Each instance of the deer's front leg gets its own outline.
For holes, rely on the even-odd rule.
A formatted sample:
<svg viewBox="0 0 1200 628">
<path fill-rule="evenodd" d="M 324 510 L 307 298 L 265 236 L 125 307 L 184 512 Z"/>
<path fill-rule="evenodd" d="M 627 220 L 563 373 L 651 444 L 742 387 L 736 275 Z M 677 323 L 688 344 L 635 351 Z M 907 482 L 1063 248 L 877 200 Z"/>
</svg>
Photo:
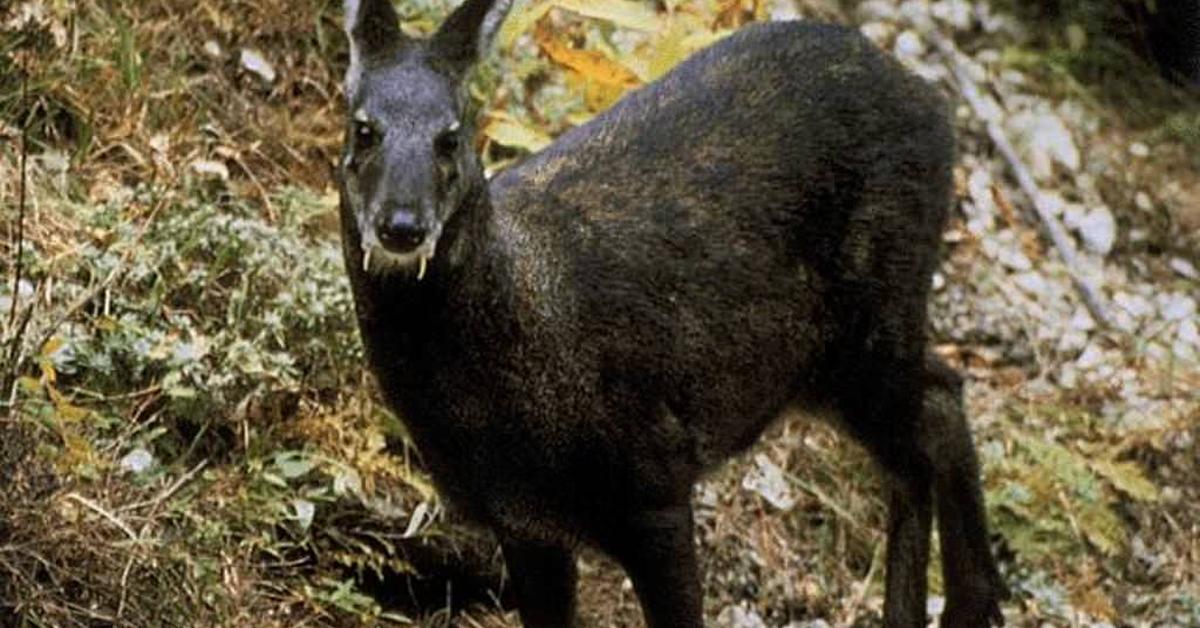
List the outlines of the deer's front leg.
<svg viewBox="0 0 1200 628">
<path fill-rule="evenodd" d="M 641 511 L 619 521 L 601 542 L 601 547 L 618 561 L 631 579 L 649 628 L 703 628 L 703 601 L 693 536 L 693 518 L 691 504 L 686 502 L 663 509 Z"/>
<path fill-rule="evenodd" d="M 519 612 L 523 623 L 527 628 L 568 628 L 575 625 L 576 570 L 573 552 L 565 548 L 517 542 L 504 542 L 502 547 L 508 573 L 516 594 Z"/>
</svg>

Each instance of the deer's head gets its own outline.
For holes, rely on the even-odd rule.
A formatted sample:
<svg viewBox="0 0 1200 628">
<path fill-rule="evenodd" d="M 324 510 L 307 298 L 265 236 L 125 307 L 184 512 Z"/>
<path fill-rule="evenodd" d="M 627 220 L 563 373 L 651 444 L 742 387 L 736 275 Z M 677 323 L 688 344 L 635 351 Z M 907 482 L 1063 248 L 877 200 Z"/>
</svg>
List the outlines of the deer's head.
<svg viewBox="0 0 1200 628">
<path fill-rule="evenodd" d="M 350 63 L 345 80 L 348 119 L 344 149 L 338 171 L 344 197 L 360 235 L 365 271 L 376 272 L 416 269 L 418 278 L 435 254 L 444 225 L 470 194 L 481 192 L 486 184 L 473 144 L 474 126 L 464 85 L 466 75 L 483 54 L 512 2 L 508 0 L 468 0 L 452 13 L 437 33 L 428 39 L 409 38 L 402 32 L 391 0 L 345 0 L 346 28 L 350 43 Z"/>
</svg>

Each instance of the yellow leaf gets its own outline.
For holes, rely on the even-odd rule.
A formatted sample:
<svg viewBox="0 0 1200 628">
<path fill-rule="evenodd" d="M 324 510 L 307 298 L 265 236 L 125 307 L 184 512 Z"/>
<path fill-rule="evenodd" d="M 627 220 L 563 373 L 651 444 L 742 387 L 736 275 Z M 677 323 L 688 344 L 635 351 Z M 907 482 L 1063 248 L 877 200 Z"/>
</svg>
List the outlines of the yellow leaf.
<svg viewBox="0 0 1200 628">
<path fill-rule="evenodd" d="M 28 393 L 34 393 L 42 389 L 42 383 L 39 379 L 26 376 L 23 376 L 18 378 L 19 385 Z"/>
<path fill-rule="evenodd" d="M 548 29 L 539 29 L 537 36 L 538 45 L 553 61 L 576 72 L 588 80 L 605 85 L 620 87 L 626 89 L 638 86 L 641 82 L 632 71 L 597 51 L 575 49 L 555 39 Z"/>
<path fill-rule="evenodd" d="M 1139 501 L 1156 501 L 1159 496 L 1158 487 L 1145 477 L 1142 471 L 1136 464 L 1127 462 L 1118 462 L 1102 459 L 1090 460 L 1090 465 L 1094 472 L 1110 481 L 1116 489 Z"/>
<path fill-rule="evenodd" d="M 688 28 L 681 19 L 674 19 L 671 23 L 670 31 L 653 48 L 651 57 L 648 66 L 648 80 L 655 80 L 660 78 L 688 56 L 689 52 L 685 45 L 685 39 L 689 33 Z"/>
<path fill-rule="evenodd" d="M 44 357 L 38 360 L 39 368 L 41 372 L 42 381 L 51 384 L 56 383 L 56 371 L 51 360 Z"/>
<path fill-rule="evenodd" d="M 514 119 L 492 118 L 485 126 L 483 132 L 486 137 L 499 144 L 532 152 L 537 152 L 549 145 L 553 141 L 549 136 Z"/>
<path fill-rule="evenodd" d="M 643 2 L 636 2 L 629 0 L 552 0 L 552 4 L 586 17 L 603 20 L 624 28 L 647 32 L 657 32 L 661 27 L 661 21 L 653 9 Z"/>
<path fill-rule="evenodd" d="M 521 35 L 532 30 L 537 23 L 551 10 L 556 7 L 554 2 L 543 2 L 539 3 L 527 2 L 519 2 L 517 7 L 513 11 L 510 17 L 505 20 L 497 37 L 498 47 L 503 50 L 511 47 Z"/>
<path fill-rule="evenodd" d="M 59 350 L 63 346 L 64 342 L 59 336 L 53 336 L 42 346 L 41 355 L 47 357 L 51 356 Z"/>
<path fill-rule="evenodd" d="M 87 409 L 65 402 L 61 402 L 56 405 L 55 411 L 56 416 L 64 422 L 71 423 L 78 422 L 86 418 L 90 414 Z"/>
</svg>

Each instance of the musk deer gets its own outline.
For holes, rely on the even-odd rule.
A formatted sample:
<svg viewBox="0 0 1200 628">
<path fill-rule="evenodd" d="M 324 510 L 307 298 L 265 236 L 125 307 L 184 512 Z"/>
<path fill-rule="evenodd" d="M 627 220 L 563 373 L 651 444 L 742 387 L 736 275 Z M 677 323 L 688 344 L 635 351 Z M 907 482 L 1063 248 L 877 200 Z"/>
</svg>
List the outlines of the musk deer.
<svg viewBox="0 0 1200 628">
<path fill-rule="evenodd" d="M 527 626 L 569 626 L 575 622 L 575 549 L 586 543 L 612 556 L 628 573 L 650 627 L 703 626 L 702 598 L 693 538 L 692 487 L 702 473 L 749 446 L 772 420 L 791 407 L 831 417 L 871 453 L 887 479 L 889 509 L 885 621 L 891 627 L 924 627 L 930 528 L 936 503 L 946 584 L 945 627 L 998 625 L 1004 589 L 990 553 L 977 464 L 956 374 L 926 352 L 926 301 L 950 196 L 954 140 L 943 99 L 849 28 L 802 22 L 752 26 L 695 55 L 668 74 L 489 182 L 481 170 L 464 81 L 507 12 L 508 1 L 466 0 L 428 40 L 405 36 L 390 0 L 345 0 L 351 57 L 346 79 L 348 122 L 344 155 L 338 169 L 344 251 L 367 355 L 388 404 L 399 412 L 443 494 L 467 515 L 497 532 L 523 620 Z"/>
</svg>

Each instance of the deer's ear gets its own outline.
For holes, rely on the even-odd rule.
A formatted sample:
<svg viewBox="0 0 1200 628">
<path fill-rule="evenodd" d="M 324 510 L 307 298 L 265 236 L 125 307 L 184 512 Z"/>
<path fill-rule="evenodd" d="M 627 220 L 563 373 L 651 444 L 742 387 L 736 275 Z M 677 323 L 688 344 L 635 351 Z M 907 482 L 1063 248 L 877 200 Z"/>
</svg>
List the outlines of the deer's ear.
<svg viewBox="0 0 1200 628">
<path fill-rule="evenodd" d="M 450 16 L 434 36 L 431 43 L 431 50 L 435 58 L 454 74 L 461 77 L 487 52 L 495 36 L 513 4 L 513 0 L 466 0 Z"/>
<path fill-rule="evenodd" d="M 391 0 L 344 0 L 345 28 L 350 44 L 351 64 L 351 72 L 360 67 L 363 59 L 394 49 L 404 43 L 406 39 L 399 27 L 399 21 Z"/>
</svg>

